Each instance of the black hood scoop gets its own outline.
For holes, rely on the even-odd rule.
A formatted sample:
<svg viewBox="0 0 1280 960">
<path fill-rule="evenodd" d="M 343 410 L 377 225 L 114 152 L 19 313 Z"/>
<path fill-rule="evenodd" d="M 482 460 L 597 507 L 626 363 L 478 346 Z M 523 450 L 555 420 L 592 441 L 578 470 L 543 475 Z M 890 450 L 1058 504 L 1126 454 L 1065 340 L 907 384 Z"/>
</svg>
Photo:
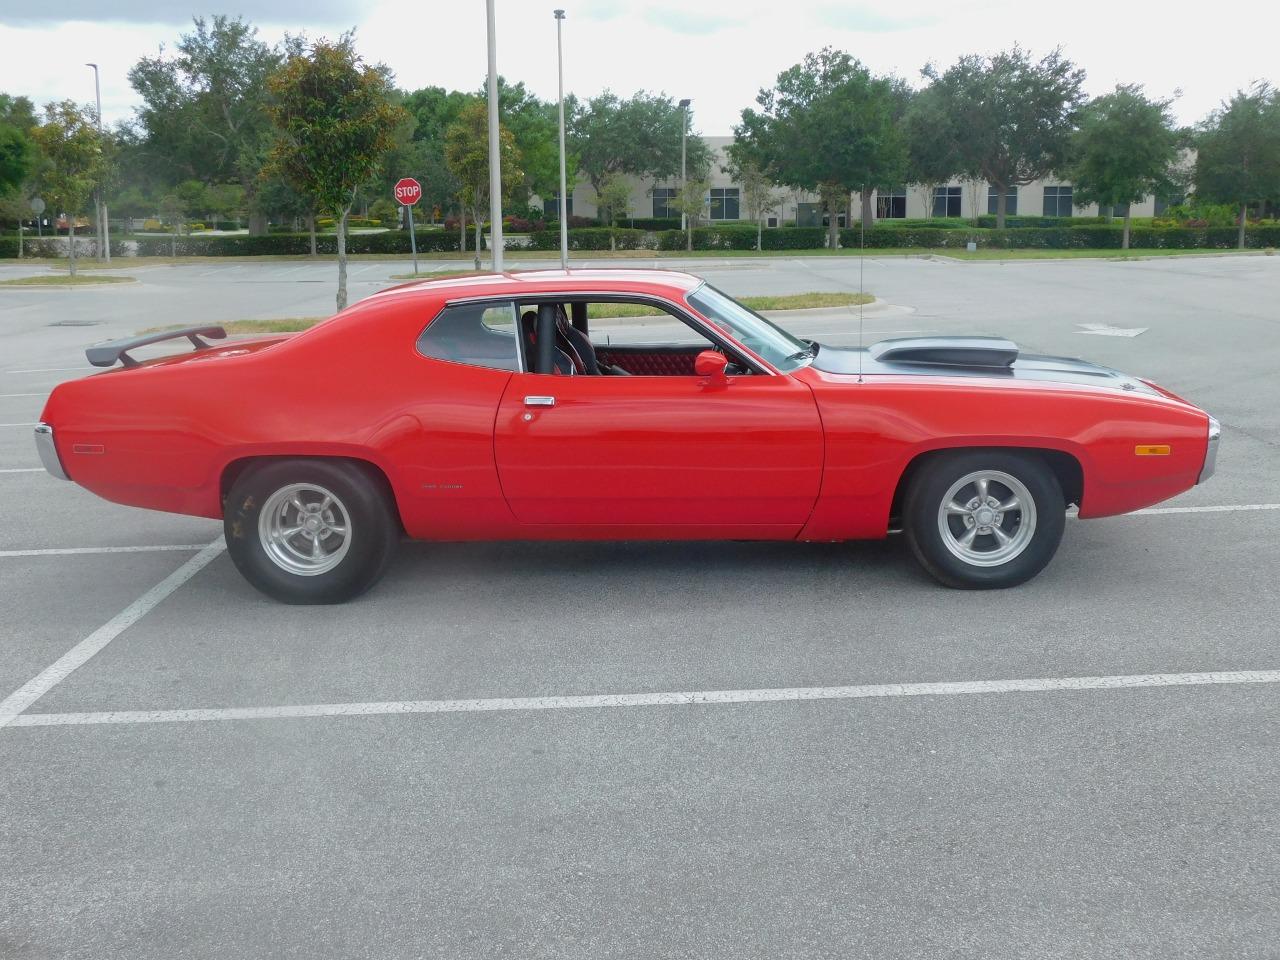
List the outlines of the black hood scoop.
<svg viewBox="0 0 1280 960">
<path fill-rule="evenodd" d="M 976 336 L 959 336 L 955 337 L 925 337 L 890 339 L 877 342 L 868 348 L 870 359 L 887 364 L 916 364 L 992 368 L 1009 368 L 1018 357 L 1019 349 L 1015 343 L 1003 338 Z"/>
</svg>

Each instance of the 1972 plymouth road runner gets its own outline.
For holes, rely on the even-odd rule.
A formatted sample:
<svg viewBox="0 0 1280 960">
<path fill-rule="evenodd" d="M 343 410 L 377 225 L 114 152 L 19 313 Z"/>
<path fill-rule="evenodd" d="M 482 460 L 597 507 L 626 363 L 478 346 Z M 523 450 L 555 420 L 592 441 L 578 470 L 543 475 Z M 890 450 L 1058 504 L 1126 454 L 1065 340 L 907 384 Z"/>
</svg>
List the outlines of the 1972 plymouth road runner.
<svg viewBox="0 0 1280 960">
<path fill-rule="evenodd" d="M 213 344 L 226 336 L 220 327 L 194 327 L 90 347 L 89 361 L 112 370 L 62 384 L 49 397 L 35 439 L 47 470 L 117 503 L 222 519 L 230 556 L 251 583 L 279 601 L 340 602 L 367 590 L 386 570 L 401 535 L 428 540 L 551 539 L 741 539 L 824 541 L 882 537 L 900 525 L 923 568 L 949 587 L 992 588 L 1021 584 L 1044 568 L 1058 548 L 1070 504 L 1085 518 L 1118 514 L 1155 504 L 1204 481 L 1213 471 L 1220 426 L 1208 414 L 1155 384 L 1077 360 L 1021 354 L 1013 342 L 987 337 L 897 339 L 856 350 L 797 339 L 694 276 L 666 271 L 575 270 L 476 276 L 410 283 L 381 292 L 302 333 Z M 175 336 L 193 341 L 191 352 L 139 361 L 129 351 Z"/>
</svg>

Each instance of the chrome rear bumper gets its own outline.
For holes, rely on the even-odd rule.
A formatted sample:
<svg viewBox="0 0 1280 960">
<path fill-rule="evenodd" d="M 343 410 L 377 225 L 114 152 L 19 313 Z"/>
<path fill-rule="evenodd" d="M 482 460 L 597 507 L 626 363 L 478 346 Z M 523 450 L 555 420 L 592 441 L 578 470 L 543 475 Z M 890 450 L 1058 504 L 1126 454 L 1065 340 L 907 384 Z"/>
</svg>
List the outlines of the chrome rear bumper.
<svg viewBox="0 0 1280 960">
<path fill-rule="evenodd" d="M 1209 420 L 1207 446 L 1205 459 L 1196 484 L 1202 484 L 1214 474 L 1216 466 L 1216 459 L 1220 442 L 1221 428 L 1219 421 L 1210 416 Z"/>
<path fill-rule="evenodd" d="M 48 424 L 41 422 L 34 429 L 35 444 L 42 463 L 47 472 L 57 478 L 64 480 L 70 480 L 62 465 L 55 445 L 53 428 Z"/>
</svg>

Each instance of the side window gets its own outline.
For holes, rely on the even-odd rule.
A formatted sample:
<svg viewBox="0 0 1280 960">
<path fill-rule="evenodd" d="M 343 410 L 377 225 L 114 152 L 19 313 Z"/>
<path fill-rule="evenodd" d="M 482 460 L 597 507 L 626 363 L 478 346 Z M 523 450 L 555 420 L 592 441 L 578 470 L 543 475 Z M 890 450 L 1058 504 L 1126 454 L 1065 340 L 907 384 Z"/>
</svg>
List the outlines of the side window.
<svg viewBox="0 0 1280 960">
<path fill-rule="evenodd" d="M 424 356 L 436 359 L 515 372 L 520 369 L 516 331 L 516 314 L 514 304 L 505 302 L 461 304 L 446 307 L 418 337 L 417 350 Z"/>
<path fill-rule="evenodd" d="M 642 303 L 610 302 L 588 303 L 589 338 L 596 349 L 642 345 L 653 346 L 685 347 L 697 350 L 710 349 L 715 346 L 708 338 L 661 307 Z"/>
</svg>

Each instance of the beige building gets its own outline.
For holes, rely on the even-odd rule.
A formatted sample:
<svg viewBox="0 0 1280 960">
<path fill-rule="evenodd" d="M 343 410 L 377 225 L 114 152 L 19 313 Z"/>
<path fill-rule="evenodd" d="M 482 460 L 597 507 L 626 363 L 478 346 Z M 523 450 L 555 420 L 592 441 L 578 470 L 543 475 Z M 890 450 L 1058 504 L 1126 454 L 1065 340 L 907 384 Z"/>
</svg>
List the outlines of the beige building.
<svg viewBox="0 0 1280 960">
<path fill-rule="evenodd" d="M 897 190 L 872 192 L 875 220 L 918 219 L 933 217 L 969 217 L 996 212 L 997 193 L 984 181 L 957 181 L 931 187 L 905 185 Z M 1041 216 L 1098 216 L 1098 205 L 1075 206 L 1070 182 L 1051 177 L 1011 190 L 1006 209 L 1008 215 Z M 733 137 L 703 137 L 713 153 L 710 188 L 704 209 L 706 219 L 714 223 L 750 219 L 741 199 L 741 191 L 726 171 L 726 149 L 733 141 Z M 796 223 L 802 226 L 825 225 L 825 217 L 816 195 L 779 188 L 780 204 L 766 215 L 767 226 Z M 631 217 L 637 218 L 679 217 L 679 213 L 667 205 L 679 186 L 678 178 L 661 181 L 633 181 Z M 572 189 L 570 215 L 594 217 L 596 213 L 595 193 L 589 183 L 579 183 Z M 1150 196 L 1130 208 L 1134 217 L 1158 216 L 1168 204 Z M 859 217 L 860 197 L 856 193 L 850 196 L 849 209 L 837 216 L 841 224 Z M 558 216 L 556 198 L 543 199 L 544 210 L 548 217 Z"/>
</svg>

